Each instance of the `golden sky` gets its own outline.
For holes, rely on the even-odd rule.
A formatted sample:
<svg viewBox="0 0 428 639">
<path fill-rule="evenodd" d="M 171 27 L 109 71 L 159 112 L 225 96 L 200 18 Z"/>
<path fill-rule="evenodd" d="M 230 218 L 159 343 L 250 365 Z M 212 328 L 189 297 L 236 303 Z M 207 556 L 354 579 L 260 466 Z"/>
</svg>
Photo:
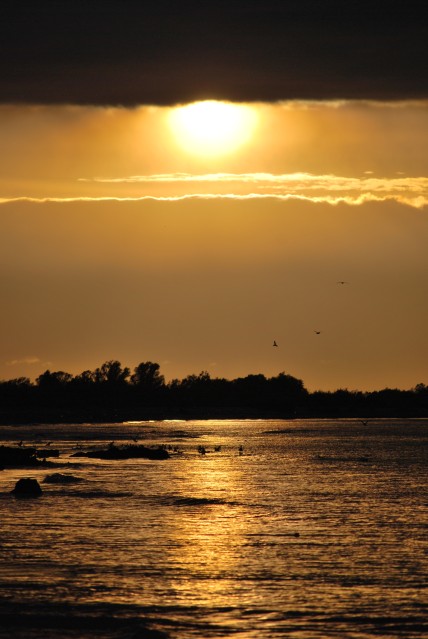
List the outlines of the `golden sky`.
<svg viewBox="0 0 428 639">
<path fill-rule="evenodd" d="M 158 362 L 167 380 L 206 370 L 212 375 L 230 378 L 261 372 L 270 377 L 282 371 L 301 378 L 309 390 L 344 388 L 366 390 L 388 387 L 409 388 L 428 381 L 427 337 L 428 311 L 428 102 L 295 102 L 234 104 L 209 102 L 190 106 L 121 108 L 73 106 L 0 105 L 0 250 L 2 290 L 0 378 L 35 377 L 48 368 L 77 374 L 114 358 L 131 367 L 147 359 Z"/>
</svg>

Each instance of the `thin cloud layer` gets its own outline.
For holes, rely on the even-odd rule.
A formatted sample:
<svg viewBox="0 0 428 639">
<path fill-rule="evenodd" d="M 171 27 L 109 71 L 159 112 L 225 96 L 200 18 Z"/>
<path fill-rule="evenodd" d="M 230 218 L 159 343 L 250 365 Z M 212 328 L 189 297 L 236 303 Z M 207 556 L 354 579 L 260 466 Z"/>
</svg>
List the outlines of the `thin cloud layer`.
<svg viewBox="0 0 428 639">
<path fill-rule="evenodd" d="M 360 204 L 365 201 L 394 199 L 399 202 L 420 208 L 428 204 L 428 178 L 420 177 L 374 178 L 376 177 L 354 178 L 331 175 L 292 174 L 278 175 L 264 173 L 256 174 L 215 174 L 195 175 L 179 173 L 138 176 L 132 176 L 121 178 L 94 178 L 92 181 L 109 184 L 130 184 L 141 183 L 154 185 L 158 183 L 196 185 L 196 189 L 206 188 L 204 193 L 196 192 L 187 196 L 212 197 L 274 197 L 282 199 L 294 196 L 316 201 L 324 201 L 334 203 L 338 201 L 345 201 L 351 204 Z M 224 192 L 214 194 L 209 192 L 211 182 L 224 187 Z M 232 189 L 236 186 L 236 192 Z"/>
<path fill-rule="evenodd" d="M 6 366 L 28 365 L 36 365 L 34 364 L 42 365 L 42 362 L 40 358 L 36 357 L 25 357 L 23 358 L 6 361 Z"/>
</svg>

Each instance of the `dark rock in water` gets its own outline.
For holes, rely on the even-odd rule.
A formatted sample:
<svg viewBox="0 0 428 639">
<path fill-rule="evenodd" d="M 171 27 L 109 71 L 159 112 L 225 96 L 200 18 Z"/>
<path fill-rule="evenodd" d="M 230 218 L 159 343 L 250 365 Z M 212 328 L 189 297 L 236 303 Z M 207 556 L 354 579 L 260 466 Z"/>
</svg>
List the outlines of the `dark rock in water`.
<svg viewBox="0 0 428 639">
<path fill-rule="evenodd" d="M 146 447 L 142 445 L 132 445 L 120 447 L 115 445 L 112 443 L 105 449 L 83 452 L 77 452 L 72 455 L 74 457 L 85 457 L 109 460 L 121 460 L 142 458 L 156 460 L 161 460 L 168 459 L 170 456 L 167 450 L 163 447 L 153 448 Z"/>
<path fill-rule="evenodd" d="M 37 449 L 36 451 L 36 455 L 38 458 L 59 457 L 60 455 L 59 450 L 55 449 L 45 448 L 43 449 Z"/>
<path fill-rule="evenodd" d="M 35 448 L 27 447 L 15 447 L 2 445 L 0 448 L 0 466 L 7 467 L 24 467 L 42 465 L 41 461 L 37 459 Z"/>
<path fill-rule="evenodd" d="M 48 475 L 44 478 L 43 483 L 62 484 L 66 484 L 77 483 L 83 481 L 82 478 L 76 477 L 72 475 L 65 474 L 59 473 L 55 473 Z"/>
<path fill-rule="evenodd" d="M 10 491 L 17 497 L 37 497 L 42 494 L 42 490 L 37 480 L 30 478 L 21 478 L 16 484 L 14 490 Z"/>
</svg>

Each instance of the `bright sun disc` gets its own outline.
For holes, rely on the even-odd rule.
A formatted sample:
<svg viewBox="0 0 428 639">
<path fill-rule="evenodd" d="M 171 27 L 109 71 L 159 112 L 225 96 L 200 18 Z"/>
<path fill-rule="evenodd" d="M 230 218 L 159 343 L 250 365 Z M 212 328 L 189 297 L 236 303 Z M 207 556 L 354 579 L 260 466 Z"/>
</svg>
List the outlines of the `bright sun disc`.
<svg viewBox="0 0 428 639">
<path fill-rule="evenodd" d="M 180 145 L 189 152 L 202 155 L 215 155 L 231 153 L 247 141 L 252 135 L 256 122 L 255 110 L 249 106 L 209 100 L 193 103 L 173 110 L 170 117 L 170 125 Z"/>
</svg>

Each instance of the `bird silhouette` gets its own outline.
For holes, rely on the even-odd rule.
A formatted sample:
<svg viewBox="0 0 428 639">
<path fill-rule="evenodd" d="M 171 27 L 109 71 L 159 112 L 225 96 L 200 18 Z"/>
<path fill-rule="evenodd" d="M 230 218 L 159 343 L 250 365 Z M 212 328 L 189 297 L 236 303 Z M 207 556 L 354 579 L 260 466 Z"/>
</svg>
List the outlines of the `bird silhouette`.
<svg viewBox="0 0 428 639">
<path fill-rule="evenodd" d="M 349 283 L 346 281 L 338 281 L 337 284 L 339 284 L 343 285 Z"/>
<path fill-rule="evenodd" d="M 315 330 L 314 332 L 318 335 L 322 332 L 320 331 Z"/>
<path fill-rule="evenodd" d="M 278 345 L 274 339 L 273 343 L 273 347 L 278 347 Z"/>
</svg>

